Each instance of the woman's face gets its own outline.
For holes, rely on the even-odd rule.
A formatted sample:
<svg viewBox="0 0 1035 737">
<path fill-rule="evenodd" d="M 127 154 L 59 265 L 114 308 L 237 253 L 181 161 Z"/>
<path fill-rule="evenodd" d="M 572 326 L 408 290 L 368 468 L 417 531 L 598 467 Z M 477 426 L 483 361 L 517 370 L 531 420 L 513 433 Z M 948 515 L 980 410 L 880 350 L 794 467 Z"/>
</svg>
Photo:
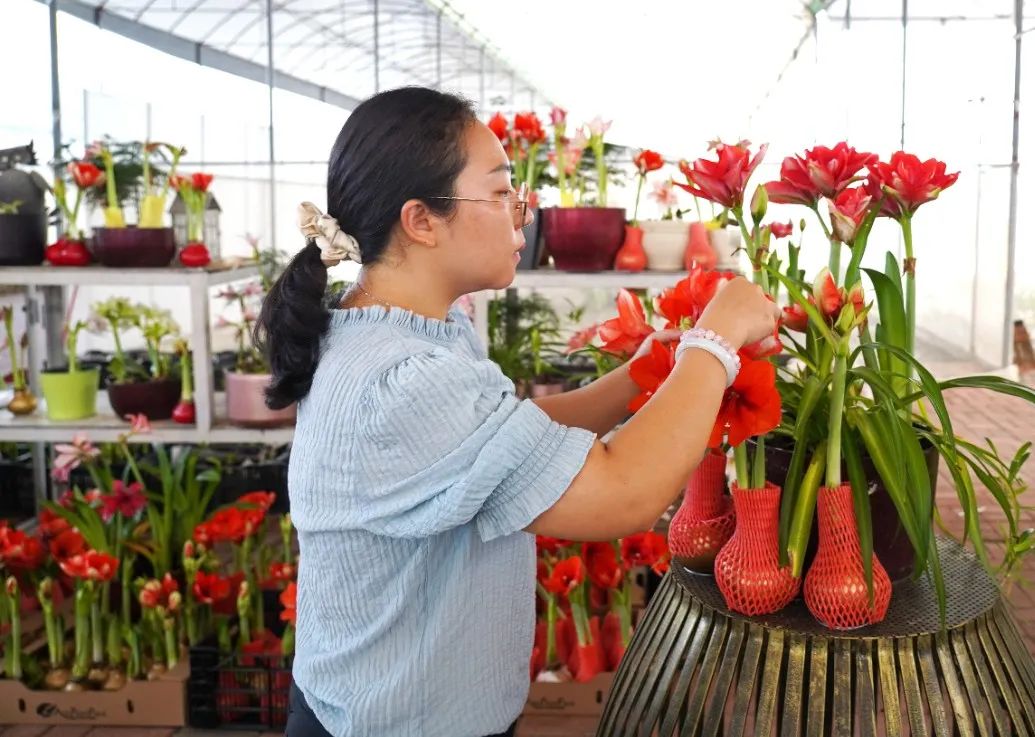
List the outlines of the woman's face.
<svg viewBox="0 0 1035 737">
<path fill-rule="evenodd" d="M 456 181 L 455 196 L 464 199 L 455 202 L 456 209 L 453 216 L 442 221 L 439 242 L 441 249 L 438 254 L 462 294 L 484 289 L 500 289 L 509 286 L 513 280 L 521 249 L 526 246 L 521 227 L 531 221 L 531 212 L 526 210 L 522 218 L 517 194 L 512 187 L 509 160 L 497 136 L 484 123 L 476 122 L 467 127 L 463 138 L 468 162 Z"/>
</svg>

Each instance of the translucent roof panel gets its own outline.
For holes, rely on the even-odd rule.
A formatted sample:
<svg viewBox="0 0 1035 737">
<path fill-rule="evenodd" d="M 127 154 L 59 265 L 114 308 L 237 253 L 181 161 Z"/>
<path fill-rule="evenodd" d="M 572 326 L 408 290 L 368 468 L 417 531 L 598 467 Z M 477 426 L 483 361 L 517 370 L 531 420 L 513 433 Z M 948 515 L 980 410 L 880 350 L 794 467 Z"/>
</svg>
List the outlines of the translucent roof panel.
<svg viewBox="0 0 1035 737">
<path fill-rule="evenodd" d="M 547 98 L 533 89 L 501 54 L 444 3 L 431 4 L 422 0 L 277 0 L 273 4 L 273 62 L 279 86 L 347 106 L 380 90 L 414 83 L 462 92 L 486 109 L 501 102 L 512 108 L 515 95 L 543 106 Z M 266 0 L 60 0 L 60 7 L 111 30 L 132 36 L 150 45 L 257 79 L 263 77 L 268 58 Z"/>
</svg>

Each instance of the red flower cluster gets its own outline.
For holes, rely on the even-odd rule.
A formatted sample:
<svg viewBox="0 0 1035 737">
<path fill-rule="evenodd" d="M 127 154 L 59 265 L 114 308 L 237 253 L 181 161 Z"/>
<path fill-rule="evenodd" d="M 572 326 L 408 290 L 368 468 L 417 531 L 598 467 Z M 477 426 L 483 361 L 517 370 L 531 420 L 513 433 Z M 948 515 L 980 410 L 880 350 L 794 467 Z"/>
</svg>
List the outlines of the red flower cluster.
<svg viewBox="0 0 1035 737">
<path fill-rule="evenodd" d="M 719 143 L 715 147 L 717 162 L 699 158 L 691 164 L 684 161 L 679 164 L 680 170 L 687 179 L 687 183 L 675 183 L 681 188 L 695 196 L 714 202 L 728 208 L 735 209 L 742 206 L 745 189 L 750 176 L 761 162 L 768 148 L 763 144 L 753 158 L 745 142 L 732 145 Z"/>
</svg>

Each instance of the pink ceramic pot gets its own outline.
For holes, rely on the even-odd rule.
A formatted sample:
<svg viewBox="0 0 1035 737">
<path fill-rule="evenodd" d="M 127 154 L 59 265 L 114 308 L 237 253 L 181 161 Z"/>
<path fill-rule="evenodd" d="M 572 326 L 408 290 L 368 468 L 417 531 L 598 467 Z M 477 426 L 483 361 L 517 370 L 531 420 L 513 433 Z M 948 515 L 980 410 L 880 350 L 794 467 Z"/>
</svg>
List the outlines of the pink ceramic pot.
<svg viewBox="0 0 1035 737">
<path fill-rule="evenodd" d="M 270 374 L 247 374 L 230 371 L 226 375 L 226 397 L 228 418 L 231 423 L 251 427 L 274 427 L 294 424 L 296 416 L 296 404 L 280 410 L 272 410 L 267 407 L 265 401 L 265 390 L 271 380 Z"/>
</svg>

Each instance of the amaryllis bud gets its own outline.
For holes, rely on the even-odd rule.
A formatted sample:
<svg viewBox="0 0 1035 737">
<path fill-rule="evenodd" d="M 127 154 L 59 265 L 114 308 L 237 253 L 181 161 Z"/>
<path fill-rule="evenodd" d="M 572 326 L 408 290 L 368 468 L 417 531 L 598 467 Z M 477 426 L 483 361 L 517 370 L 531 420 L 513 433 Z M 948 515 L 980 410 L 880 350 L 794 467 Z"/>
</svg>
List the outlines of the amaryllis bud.
<svg viewBox="0 0 1035 737">
<path fill-rule="evenodd" d="M 785 223 L 774 222 L 770 224 L 770 230 L 773 237 L 778 239 L 787 237 L 791 235 L 793 231 L 793 224 L 789 221 Z"/>
<path fill-rule="evenodd" d="M 168 599 L 168 610 L 172 612 L 178 610 L 182 602 L 182 595 L 177 591 L 170 593 Z"/>
<path fill-rule="evenodd" d="M 866 323 L 866 314 L 865 295 L 861 283 L 857 283 L 847 292 L 846 302 L 853 306 L 856 317 L 854 324 L 856 326 Z"/>
<path fill-rule="evenodd" d="M 550 118 L 552 125 L 557 126 L 565 125 L 566 121 L 567 111 L 557 105 L 551 109 Z"/>
<path fill-rule="evenodd" d="M 813 297 L 822 315 L 826 318 L 832 320 L 838 316 L 843 305 L 843 296 L 830 271 L 827 267 L 823 267 L 817 276 L 813 285 Z"/>
<path fill-rule="evenodd" d="M 768 205 L 768 197 L 766 189 L 763 185 L 757 185 L 752 197 L 750 207 L 753 221 L 757 226 L 762 220 L 766 213 Z"/>
<path fill-rule="evenodd" d="M 195 547 L 193 541 L 188 540 L 184 543 L 183 552 L 183 558 L 195 558 Z"/>
<path fill-rule="evenodd" d="M 289 514 L 284 514 L 280 520 L 280 529 L 283 534 L 288 534 L 292 529 L 292 522 Z"/>
<path fill-rule="evenodd" d="M 804 308 L 798 302 L 783 308 L 782 324 L 788 329 L 803 333 L 806 332 L 808 323 L 808 315 Z"/>
<path fill-rule="evenodd" d="M 12 597 L 17 596 L 18 592 L 18 587 L 16 578 L 12 576 L 7 578 L 5 583 L 7 594 Z"/>
</svg>

